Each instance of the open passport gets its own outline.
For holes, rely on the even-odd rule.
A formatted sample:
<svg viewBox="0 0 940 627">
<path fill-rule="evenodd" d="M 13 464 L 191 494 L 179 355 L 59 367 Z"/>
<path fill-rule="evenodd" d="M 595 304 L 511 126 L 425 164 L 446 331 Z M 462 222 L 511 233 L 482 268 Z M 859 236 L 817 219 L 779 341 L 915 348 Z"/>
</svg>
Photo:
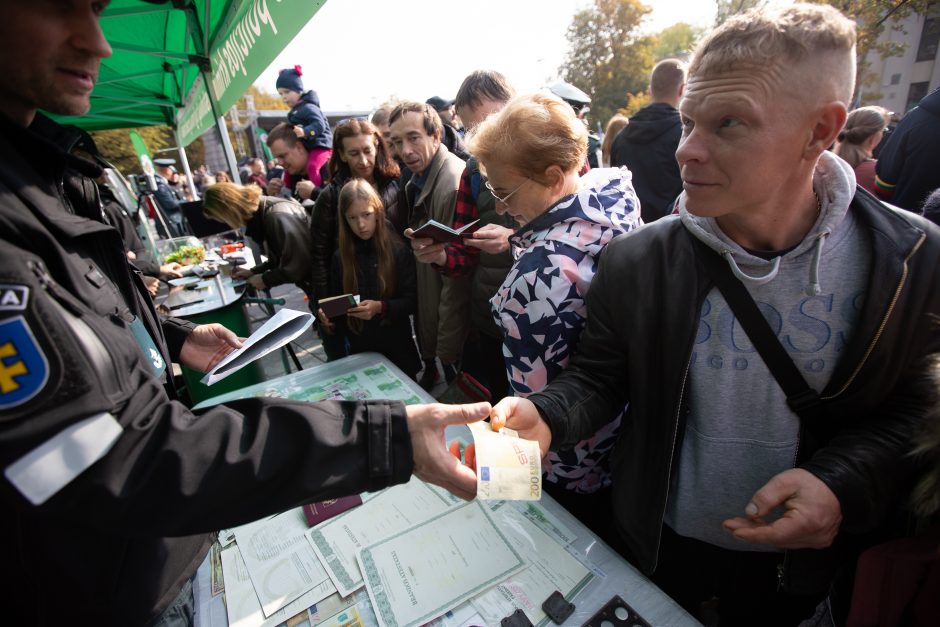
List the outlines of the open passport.
<svg viewBox="0 0 940 627">
<path fill-rule="evenodd" d="M 412 238 L 429 238 L 438 243 L 447 243 L 459 241 L 475 232 L 481 226 L 478 219 L 458 229 L 454 229 L 446 225 L 430 219 L 429 221 L 417 229 L 412 232 Z"/>
</svg>

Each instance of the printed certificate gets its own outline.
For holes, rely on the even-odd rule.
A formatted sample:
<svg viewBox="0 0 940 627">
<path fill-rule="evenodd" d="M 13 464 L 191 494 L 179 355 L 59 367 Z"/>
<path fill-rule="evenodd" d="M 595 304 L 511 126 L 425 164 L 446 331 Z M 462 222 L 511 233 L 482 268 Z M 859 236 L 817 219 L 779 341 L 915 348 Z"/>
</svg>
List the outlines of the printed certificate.
<svg viewBox="0 0 940 627">
<path fill-rule="evenodd" d="M 240 552 L 236 545 L 232 545 L 222 550 L 221 557 L 225 586 L 226 610 L 229 627 L 272 627 L 279 625 L 315 604 L 334 588 L 329 580 L 309 591 L 266 618 L 264 614 Z"/>
<path fill-rule="evenodd" d="M 269 617 L 290 602 L 313 589 L 319 590 L 320 594 L 308 606 L 335 592 L 334 587 L 305 536 L 308 528 L 301 508 L 296 508 L 273 517 L 235 528 L 235 538 L 265 616 Z"/>
<path fill-rule="evenodd" d="M 346 596 L 364 584 L 356 558 L 356 553 L 361 547 L 371 544 L 423 522 L 448 509 L 452 505 L 449 500 L 418 479 L 413 478 L 408 483 L 392 487 L 369 499 L 358 507 L 343 513 L 310 530 L 308 536 L 318 557 L 341 595 Z"/>
<path fill-rule="evenodd" d="M 383 627 L 408 627 L 422 625 L 506 579 L 526 566 L 525 560 L 490 517 L 486 508 L 477 500 L 463 506 L 452 508 L 429 521 L 360 550 L 357 557 L 377 619 Z"/>
<path fill-rule="evenodd" d="M 538 627 L 546 626 L 550 620 L 541 608 L 541 604 L 553 591 L 558 590 L 570 601 L 594 578 L 592 572 L 566 550 L 563 546 L 538 526 L 524 513 L 513 507 L 504 507 L 491 516 L 512 544 L 530 564 L 527 568 L 504 581 L 494 588 L 470 600 L 486 624 L 499 624 L 501 619 L 512 614 L 517 608 L 523 610 L 531 622 Z"/>
</svg>

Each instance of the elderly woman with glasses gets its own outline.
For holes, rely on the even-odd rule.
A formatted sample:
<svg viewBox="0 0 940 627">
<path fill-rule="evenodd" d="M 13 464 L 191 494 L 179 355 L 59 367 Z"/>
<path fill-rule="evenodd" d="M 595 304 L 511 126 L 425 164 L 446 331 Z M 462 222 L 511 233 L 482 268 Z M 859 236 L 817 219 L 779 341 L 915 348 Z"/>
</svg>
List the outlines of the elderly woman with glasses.
<svg viewBox="0 0 940 627">
<path fill-rule="evenodd" d="M 509 380 L 516 395 L 525 396 L 540 390 L 565 368 L 586 322 L 585 296 L 594 275 L 601 251 L 612 238 L 636 228 L 641 222 L 630 173 L 625 169 L 599 169 L 578 177 L 586 156 L 588 131 L 567 103 L 551 95 L 539 94 L 519 97 L 481 124 L 467 142 L 488 180 L 484 183 L 497 201 L 496 211 L 510 214 L 519 226 L 511 239 L 515 263 L 491 302 L 496 320 L 503 330 L 505 359 Z M 570 451 L 549 454 L 546 488 L 573 511 L 583 513 L 592 508 L 585 501 L 568 495 L 595 493 L 608 484 L 607 455 L 615 442 L 620 416 L 611 416 L 611 422 L 591 438 Z"/>
</svg>

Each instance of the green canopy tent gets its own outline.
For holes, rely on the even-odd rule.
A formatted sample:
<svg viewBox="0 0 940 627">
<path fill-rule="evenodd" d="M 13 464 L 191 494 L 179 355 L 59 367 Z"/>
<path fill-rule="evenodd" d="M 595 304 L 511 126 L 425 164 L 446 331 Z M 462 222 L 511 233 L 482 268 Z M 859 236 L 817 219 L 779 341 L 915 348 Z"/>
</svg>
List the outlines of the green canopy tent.
<svg viewBox="0 0 940 627">
<path fill-rule="evenodd" d="M 166 124 L 173 128 L 187 175 L 190 171 L 182 148 L 215 125 L 218 130 L 234 180 L 238 180 L 237 165 L 228 137 L 222 113 L 232 106 L 258 76 L 323 5 L 327 0 L 113 0 L 101 16 L 101 26 L 113 50 L 112 56 L 102 61 L 99 78 L 91 97 L 91 111 L 82 117 L 52 116 L 61 122 L 76 125 L 90 131 Z"/>
</svg>

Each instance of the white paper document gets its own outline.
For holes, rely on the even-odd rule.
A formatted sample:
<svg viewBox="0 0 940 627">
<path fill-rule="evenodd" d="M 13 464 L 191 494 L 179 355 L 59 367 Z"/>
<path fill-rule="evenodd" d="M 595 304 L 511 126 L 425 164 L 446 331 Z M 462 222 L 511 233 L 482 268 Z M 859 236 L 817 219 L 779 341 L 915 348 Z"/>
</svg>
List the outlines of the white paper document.
<svg viewBox="0 0 940 627">
<path fill-rule="evenodd" d="M 494 588 L 474 598 L 471 602 L 486 624 L 499 624 L 501 619 L 514 613 L 517 608 L 523 610 L 531 622 L 538 627 L 546 626 L 550 620 L 541 607 L 541 603 L 557 589 L 570 601 L 594 578 L 591 571 L 567 551 L 564 547 L 515 508 L 505 507 L 492 515 L 496 525 L 503 531 L 510 542 L 529 563 L 528 567 L 510 577 Z"/>
<path fill-rule="evenodd" d="M 363 585 L 363 579 L 355 557 L 359 549 L 430 519 L 449 508 L 451 503 L 418 479 L 413 478 L 406 484 L 395 486 L 384 491 L 355 508 L 328 520 L 309 531 L 308 536 L 320 560 L 340 594 L 346 596 Z"/>
<path fill-rule="evenodd" d="M 304 594 L 274 613 L 269 617 L 265 617 L 241 554 L 237 545 L 232 545 L 222 550 L 221 557 L 225 586 L 226 608 L 229 627 L 273 627 L 282 623 L 317 603 L 319 598 L 323 598 L 322 586 L 317 587 Z M 332 585 L 327 581 L 327 588 L 332 590 Z"/>
<path fill-rule="evenodd" d="M 462 506 L 451 508 L 428 522 L 397 534 L 360 550 L 357 557 L 377 619 L 382 627 L 409 627 L 422 625 L 505 580 L 526 566 L 525 560 L 490 517 L 486 507 L 477 500 Z"/>
<path fill-rule="evenodd" d="M 224 358 L 208 373 L 201 380 L 201 384 L 210 385 L 227 377 L 250 363 L 283 346 L 303 333 L 313 322 L 313 314 L 287 309 L 281 309 L 243 342 L 242 347 L 230 353 Z"/>
<path fill-rule="evenodd" d="M 315 598 L 307 599 L 307 607 L 335 592 L 335 588 L 306 538 L 307 525 L 301 507 L 268 519 L 235 528 L 236 544 L 239 548 L 265 617 L 269 617 L 292 601 L 314 589 L 319 591 Z"/>
</svg>

